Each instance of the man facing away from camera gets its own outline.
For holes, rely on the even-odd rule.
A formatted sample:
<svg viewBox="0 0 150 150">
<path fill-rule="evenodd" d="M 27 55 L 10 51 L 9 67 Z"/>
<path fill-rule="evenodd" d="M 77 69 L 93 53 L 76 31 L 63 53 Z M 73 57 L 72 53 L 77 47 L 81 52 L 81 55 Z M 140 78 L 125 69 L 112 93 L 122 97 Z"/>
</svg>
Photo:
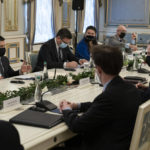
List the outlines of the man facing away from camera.
<svg viewBox="0 0 150 150">
<path fill-rule="evenodd" d="M 138 108 L 141 103 L 141 96 L 139 90 L 133 85 L 125 82 L 119 75 L 120 72 L 123 65 L 123 58 L 122 53 L 119 48 L 107 46 L 95 46 L 92 51 L 92 55 L 96 68 L 96 72 L 103 86 L 103 90 L 92 102 L 80 103 L 74 103 L 64 100 L 60 103 L 60 109 L 63 114 L 64 120 L 70 129 L 74 132 L 81 136 L 80 140 L 80 144 L 76 144 L 71 145 L 68 149 L 72 149 L 93 150 L 129 150 L 130 143 L 134 126 Z M 83 115 L 78 115 L 77 111 L 83 112 Z"/>
</svg>

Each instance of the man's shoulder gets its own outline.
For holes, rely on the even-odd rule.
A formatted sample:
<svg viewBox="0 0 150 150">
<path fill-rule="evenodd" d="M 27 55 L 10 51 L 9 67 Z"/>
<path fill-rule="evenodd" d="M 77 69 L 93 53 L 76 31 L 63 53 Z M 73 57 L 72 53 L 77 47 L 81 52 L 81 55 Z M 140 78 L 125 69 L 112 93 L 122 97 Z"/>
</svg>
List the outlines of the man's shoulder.
<svg viewBox="0 0 150 150">
<path fill-rule="evenodd" d="M 4 56 L 3 56 L 0 58 L 4 61 L 9 61 L 8 57 Z"/>
<path fill-rule="evenodd" d="M 40 50 L 47 49 L 49 47 L 53 46 L 55 43 L 54 37 L 53 39 L 51 39 L 47 41 L 42 45 Z"/>
<path fill-rule="evenodd" d="M 109 39 L 113 39 L 118 40 L 117 35 L 112 35 L 114 36 L 110 36 Z"/>
</svg>

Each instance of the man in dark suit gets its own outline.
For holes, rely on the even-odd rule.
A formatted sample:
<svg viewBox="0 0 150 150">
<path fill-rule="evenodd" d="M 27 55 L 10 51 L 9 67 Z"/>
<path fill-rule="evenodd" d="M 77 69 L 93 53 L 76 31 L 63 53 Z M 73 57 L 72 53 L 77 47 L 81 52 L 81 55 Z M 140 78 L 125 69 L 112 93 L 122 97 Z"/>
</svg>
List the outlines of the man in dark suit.
<svg viewBox="0 0 150 150">
<path fill-rule="evenodd" d="M 146 62 L 148 65 L 149 67 L 150 65 L 150 42 L 147 46 L 147 51 Z"/>
<path fill-rule="evenodd" d="M 11 123 L 4 121 L 0 120 L 0 149 L 7 150 L 24 150 L 24 149 L 20 142 L 20 138 L 17 130 Z"/>
<path fill-rule="evenodd" d="M 96 67 L 96 72 L 100 80 L 103 85 L 103 92 L 95 98 L 93 102 L 82 103 L 80 104 L 73 103 L 63 100 L 60 104 L 60 109 L 63 114 L 64 120 L 71 130 L 76 133 L 79 133 L 79 135 L 82 135 L 82 143 L 79 149 L 86 150 L 129 150 L 130 143 L 131 139 L 138 108 L 141 103 L 141 96 L 139 90 L 135 86 L 125 82 L 119 75 L 119 71 L 120 72 L 123 65 L 123 59 L 121 51 L 117 48 L 108 46 L 95 46 L 92 52 L 92 56 Z M 80 117 L 77 113 L 79 111 L 84 113 Z"/>
<path fill-rule="evenodd" d="M 26 63 L 24 61 L 23 65 L 22 65 L 20 70 L 14 71 L 10 65 L 8 58 L 5 56 L 4 56 L 6 51 L 5 46 L 5 41 L 4 37 L 0 36 L 0 79 L 6 78 L 19 75 L 19 74 L 23 74 L 25 72 L 29 72 L 27 71 L 31 70 L 31 69 L 30 65 L 29 67 L 26 67 Z"/>
<path fill-rule="evenodd" d="M 39 71 L 43 69 L 44 63 L 45 60 L 47 63 L 47 67 L 48 69 L 55 68 L 76 68 L 78 64 L 82 64 L 87 60 L 82 59 L 80 60 L 74 56 L 70 50 L 69 46 L 68 45 L 70 42 L 72 38 L 71 32 L 66 28 L 63 28 L 59 30 L 56 36 L 56 38 L 51 39 L 47 41 L 47 42 L 43 44 L 39 52 L 37 63 L 36 68 L 35 66 L 35 71 Z"/>
</svg>

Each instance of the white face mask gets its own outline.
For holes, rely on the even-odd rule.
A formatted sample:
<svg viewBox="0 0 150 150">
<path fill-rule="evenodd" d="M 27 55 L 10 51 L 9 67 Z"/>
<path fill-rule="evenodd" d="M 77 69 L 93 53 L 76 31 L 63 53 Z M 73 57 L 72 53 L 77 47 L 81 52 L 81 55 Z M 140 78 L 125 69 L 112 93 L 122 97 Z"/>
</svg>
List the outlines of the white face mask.
<svg viewBox="0 0 150 150">
<path fill-rule="evenodd" d="M 63 42 L 62 42 L 59 47 L 62 48 L 66 48 L 67 46 L 67 44 Z"/>
</svg>

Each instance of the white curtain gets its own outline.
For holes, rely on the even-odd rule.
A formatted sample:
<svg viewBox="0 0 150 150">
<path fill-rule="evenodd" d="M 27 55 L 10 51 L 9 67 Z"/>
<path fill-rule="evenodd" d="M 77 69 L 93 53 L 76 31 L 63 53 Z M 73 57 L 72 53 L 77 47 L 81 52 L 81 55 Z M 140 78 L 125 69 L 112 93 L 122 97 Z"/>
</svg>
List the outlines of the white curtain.
<svg viewBox="0 0 150 150">
<path fill-rule="evenodd" d="M 35 32 L 34 43 L 42 43 L 54 37 L 53 23 L 52 8 L 52 0 L 37 0 L 36 9 L 36 21 Z"/>
<path fill-rule="evenodd" d="M 87 27 L 88 26 L 93 25 L 91 26 L 95 26 L 95 0 L 86 0 L 85 7 L 85 11 L 84 24 L 83 31 L 84 33 Z"/>
<path fill-rule="evenodd" d="M 2 5 L 0 0 L 0 34 L 1 36 L 1 32 L 2 20 Z"/>
</svg>

